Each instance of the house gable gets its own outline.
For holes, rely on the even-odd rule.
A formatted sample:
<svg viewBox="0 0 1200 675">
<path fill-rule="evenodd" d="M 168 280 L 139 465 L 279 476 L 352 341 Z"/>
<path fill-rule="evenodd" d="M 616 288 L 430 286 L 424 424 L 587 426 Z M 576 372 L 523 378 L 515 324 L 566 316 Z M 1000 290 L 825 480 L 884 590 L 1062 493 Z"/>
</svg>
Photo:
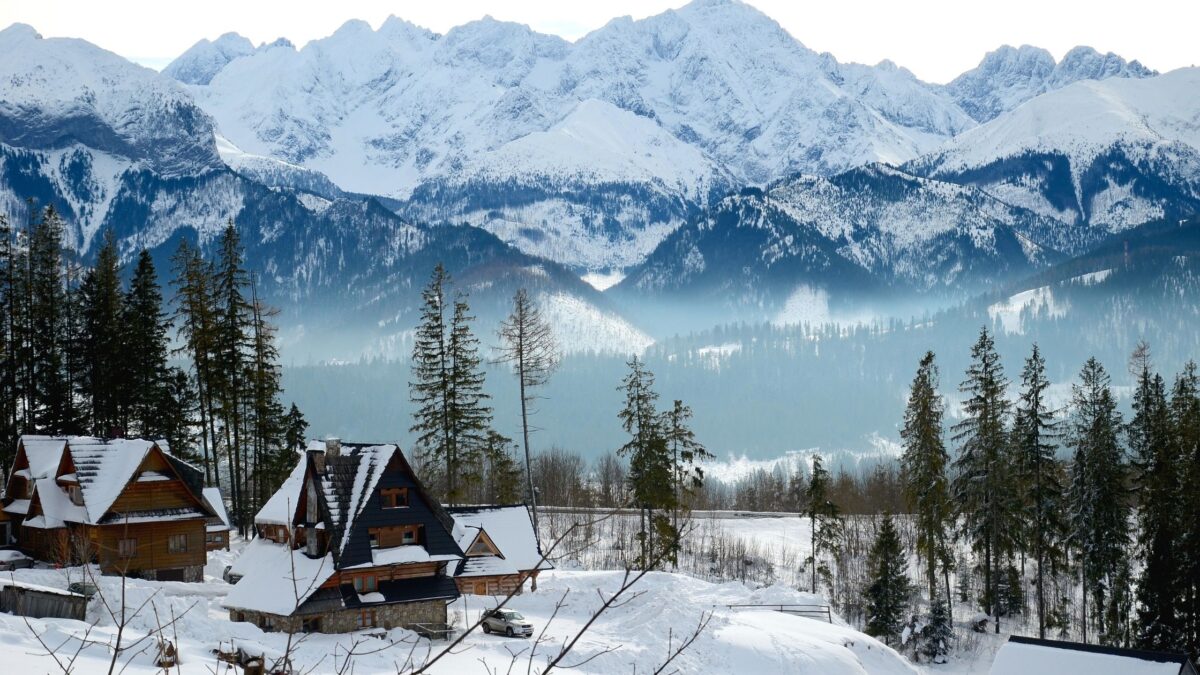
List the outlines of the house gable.
<svg viewBox="0 0 1200 675">
<path fill-rule="evenodd" d="M 431 499 L 398 448 L 391 445 L 391 454 L 382 466 L 382 472 L 372 483 L 369 493 L 364 494 L 362 507 L 352 523 L 339 557 L 339 568 L 372 563 L 371 535 L 371 529 L 414 525 L 420 528 L 420 543 L 430 556 L 463 556 L 451 533 L 453 524 L 437 502 Z M 396 508 L 384 508 L 383 490 L 407 489 L 407 506 Z M 377 464 L 375 471 L 381 470 Z"/>
<path fill-rule="evenodd" d="M 467 557 L 495 556 L 503 559 L 505 557 L 486 531 L 480 528 L 477 535 L 464 552 Z"/>
<path fill-rule="evenodd" d="M 194 493 L 173 464 L 155 443 L 149 449 L 100 520 L 120 520 L 123 514 L 186 509 L 191 509 L 199 512 L 196 517 L 209 518 L 215 515 L 201 496 Z"/>
</svg>

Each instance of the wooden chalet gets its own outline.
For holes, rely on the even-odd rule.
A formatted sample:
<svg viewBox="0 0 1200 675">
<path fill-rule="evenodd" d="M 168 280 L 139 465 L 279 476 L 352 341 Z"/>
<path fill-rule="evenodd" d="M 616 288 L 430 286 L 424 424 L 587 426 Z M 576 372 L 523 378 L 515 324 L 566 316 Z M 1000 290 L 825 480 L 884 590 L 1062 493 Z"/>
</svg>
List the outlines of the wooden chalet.
<svg viewBox="0 0 1200 675">
<path fill-rule="evenodd" d="M 207 555 L 205 543 L 206 520 L 216 515 L 202 494 L 202 478 L 197 469 L 169 454 L 158 442 L 136 439 L 101 439 L 89 437 L 24 436 L 19 440 L 16 456 L 7 481 L 3 510 L 16 544 L 29 555 L 44 561 L 62 564 L 98 562 L 103 573 L 128 575 L 160 580 L 202 581 Z"/>
<path fill-rule="evenodd" d="M 461 593 L 480 595 L 506 595 L 515 592 L 519 594 L 528 580 L 535 591 L 539 571 L 554 568 L 548 561 L 543 560 L 528 508 L 523 504 L 500 506 L 458 507 L 448 509 L 455 522 L 455 534 L 465 557 L 455 570 L 455 580 Z"/>
<path fill-rule="evenodd" d="M 265 630 L 275 630 L 336 633 L 373 628 L 437 626 L 447 624 L 447 604 L 460 596 L 453 575 L 463 555 L 452 533 L 455 524 L 439 503 L 429 496 L 397 446 L 330 443 L 314 445 L 255 518 L 257 537 L 233 565 L 228 576 L 236 582 L 223 603 L 235 621 L 253 622 Z"/>
</svg>

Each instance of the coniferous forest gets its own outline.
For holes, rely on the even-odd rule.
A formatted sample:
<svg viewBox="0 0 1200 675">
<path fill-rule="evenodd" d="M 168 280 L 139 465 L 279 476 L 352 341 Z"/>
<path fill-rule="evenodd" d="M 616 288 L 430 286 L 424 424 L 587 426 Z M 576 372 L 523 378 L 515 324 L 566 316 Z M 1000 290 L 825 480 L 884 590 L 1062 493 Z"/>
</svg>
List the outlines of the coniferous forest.
<svg viewBox="0 0 1200 675">
<path fill-rule="evenodd" d="M 122 252 L 107 232 L 91 266 L 82 263 L 63 247 L 63 221 L 53 208 L 46 208 L 21 229 L 0 218 L 0 396 L 3 413 L 0 440 L 0 464 L 6 473 L 21 434 L 123 436 L 165 440 L 174 454 L 201 469 L 207 484 L 223 488 L 235 526 L 246 532 L 255 511 L 274 491 L 294 465 L 294 448 L 303 440 L 306 423 L 298 408 L 285 409 L 281 401 L 281 369 L 272 319 L 276 312 L 258 299 L 253 278 L 245 268 L 238 230 L 231 222 L 221 232 L 208 258 L 185 240 L 173 257 L 173 269 L 159 271 L 147 250 Z"/>
</svg>

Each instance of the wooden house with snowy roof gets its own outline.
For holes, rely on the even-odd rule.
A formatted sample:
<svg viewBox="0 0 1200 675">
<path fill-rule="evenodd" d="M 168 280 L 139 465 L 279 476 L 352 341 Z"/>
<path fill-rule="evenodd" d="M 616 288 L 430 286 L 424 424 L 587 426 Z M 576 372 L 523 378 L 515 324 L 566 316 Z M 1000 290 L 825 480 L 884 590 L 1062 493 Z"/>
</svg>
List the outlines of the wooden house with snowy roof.
<svg viewBox="0 0 1200 675">
<path fill-rule="evenodd" d="M 229 578 L 238 580 L 223 602 L 233 620 L 253 622 L 263 629 L 335 633 L 362 629 L 445 625 L 448 603 L 460 596 L 453 575 L 463 555 L 453 534 L 454 523 L 441 505 L 428 494 L 397 445 L 344 444 L 332 441 L 322 445 L 310 445 L 303 459 L 255 517 L 257 535 L 230 570 Z"/>
<path fill-rule="evenodd" d="M 202 493 L 202 478 L 198 470 L 167 452 L 162 444 L 149 440 L 82 437 L 23 436 L 19 440 L 15 459 L 7 480 L 3 510 L 17 545 L 32 557 L 56 563 L 98 562 L 102 572 L 162 580 L 201 581 L 207 557 L 205 542 L 206 520 L 216 515 Z"/>
<path fill-rule="evenodd" d="M 1186 654 L 1142 650 L 1013 636 L 998 650 L 989 675 L 1029 675 L 1033 673 L 1052 673 L 1056 675 L 1200 675 Z"/>
<path fill-rule="evenodd" d="M 447 509 L 455 523 L 455 535 L 465 556 L 455 571 L 455 578 L 460 592 L 478 595 L 506 595 L 520 592 L 528 580 L 535 591 L 537 575 L 543 570 L 552 569 L 553 565 L 544 559 L 536 537 L 529 509 L 523 504 L 494 506 L 454 507 Z"/>
</svg>

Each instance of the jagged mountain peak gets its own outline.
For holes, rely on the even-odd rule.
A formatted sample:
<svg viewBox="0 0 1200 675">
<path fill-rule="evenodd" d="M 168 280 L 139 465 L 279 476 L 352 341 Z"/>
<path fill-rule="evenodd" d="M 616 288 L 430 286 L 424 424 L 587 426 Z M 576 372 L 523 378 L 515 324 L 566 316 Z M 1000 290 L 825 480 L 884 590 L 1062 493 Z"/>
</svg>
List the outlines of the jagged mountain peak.
<svg viewBox="0 0 1200 675">
<path fill-rule="evenodd" d="M 946 85 L 946 91 L 967 113 L 980 122 L 986 122 L 1037 96 L 1082 80 L 1116 77 L 1133 78 L 1148 77 L 1157 74 L 1136 61 L 1128 61 L 1113 53 L 1101 54 L 1091 47 L 1079 46 L 1072 49 L 1058 62 L 1047 49 L 1029 45 L 1016 46 L 1004 45 L 985 55 L 977 67 L 962 74 Z"/>
<path fill-rule="evenodd" d="M 186 84 L 207 84 L 223 68 L 233 60 L 253 53 L 256 49 L 251 41 L 235 32 L 228 32 L 214 40 L 202 39 L 174 60 L 163 69 L 163 74 Z"/>
</svg>

